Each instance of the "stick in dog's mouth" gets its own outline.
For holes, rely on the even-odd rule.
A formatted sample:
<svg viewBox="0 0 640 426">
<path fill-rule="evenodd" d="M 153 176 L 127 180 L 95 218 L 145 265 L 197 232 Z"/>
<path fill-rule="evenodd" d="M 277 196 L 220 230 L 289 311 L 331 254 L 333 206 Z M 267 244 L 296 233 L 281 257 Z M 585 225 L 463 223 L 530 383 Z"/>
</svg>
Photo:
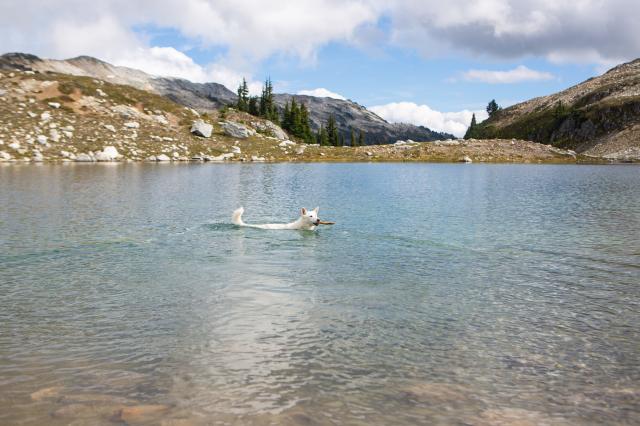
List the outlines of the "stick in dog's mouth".
<svg viewBox="0 0 640 426">
<path fill-rule="evenodd" d="M 334 225 L 335 223 L 336 222 L 324 221 L 319 220 L 318 223 L 318 225 Z"/>
</svg>

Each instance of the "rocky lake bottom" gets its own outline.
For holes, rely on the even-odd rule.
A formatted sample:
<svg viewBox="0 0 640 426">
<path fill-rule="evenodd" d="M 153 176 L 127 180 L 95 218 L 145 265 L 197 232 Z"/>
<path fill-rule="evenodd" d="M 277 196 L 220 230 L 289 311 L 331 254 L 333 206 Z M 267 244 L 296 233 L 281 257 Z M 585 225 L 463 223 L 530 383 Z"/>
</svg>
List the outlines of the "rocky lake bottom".
<svg viewBox="0 0 640 426">
<path fill-rule="evenodd" d="M 214 424 L 454 424 L 495 425 L 638 424 L 640 413 L 640 171 L 637 166 L 441 164 L 78 164 L 0 165 L 0 425 L 124 424 L 203 425 Z M 231 211 L 244 205 L 246 223 L 285 222 L 295 219 L 301 207 L 320 207 L 320 218 L 337 222 L 316 232 L 245 230 L 230 225 Z"/>
</svg>

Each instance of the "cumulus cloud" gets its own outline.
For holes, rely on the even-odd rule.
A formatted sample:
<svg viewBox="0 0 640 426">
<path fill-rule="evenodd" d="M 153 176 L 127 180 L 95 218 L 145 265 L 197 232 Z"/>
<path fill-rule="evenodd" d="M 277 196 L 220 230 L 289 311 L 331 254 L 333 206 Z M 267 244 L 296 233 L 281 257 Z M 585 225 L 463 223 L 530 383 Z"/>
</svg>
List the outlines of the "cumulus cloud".
<svg viewBox="0 0 640 426">
<path fill-rule="evenodd" d="M 521 65 L 511 70 L 505 71 L 481 70 L 477 70 L 473 69 L 465 72 L 462 75 L 465 80 L 483 82 L 493 84 L 507 84 L 524 82 L 529 81 L 538 81 L 551 80 L 555 78 L 551 73 L 533 70 L 525 66 Z"/>
<path fill-rule="evenodd" d="M 466 131 L 471 121 L 472 116 L 475 112 L 477 122 L 481 122 L 487 118 L 487 113 L 483 110 L 474 111 L 466 110 L 455 112 L 441 112 L 433 109 L 426 105 L 421 105 L 411 102 L 394 102 L 388 104 L 369 107 L 369 109 L 381 117 L 390 122 L 401 123 L 407 123 L 425 126 L 432 130 L 450 133 L 458 137 L 462 137 Z"/>
<path fill-rule="evenodd" d="M 343 100 L 346 100 L 346 98 L 340 94 L 336 93 L 324 88 L 317 88 L 312 90 L 301 90 L 296 93 L 299 95 L 304 95 L 318 97 L 325 97 Z"/>
<path fill-rule="evenodd" d="M 389 14 L 393 17 L 392 38 L 394 43 L 404 46 L 412 46 L 426 55 L 433 55 L 453 48 L 479 55 L 503 58 L 516 58 L 526 56 L 539 56 L 559 61 L 583 62 L 588 63 L 608 61 L 618 62 L 640 56 L 640 28 L 633 23 L 638 19 L 631 11 L 637 9 L 637 0 L 579 0 L 568 2 L 560 2 L 545 0 L 477 0 L 471 3 L 466 0 L 449 0 L 446 7 L 442 7 L 434 0 L 406 0 L 391 2 Z"/>
<path fill-rule="evenodd" d="M 221 75 L 232 81 L 230 74 L 244 74 L 262 60 L 278 55 L 313 63 L 320 48 L 332 42 L 347 43 L 366 50 L 369 45 L 381 46 L 396 45 L 417 50 L 426 55 L 449 53 L 453 49 L 487 57 L 510 58 L 529 56 L 544 57 L 551 61 L 609 64 L 640 56 L 640 27 L 636 23 L 637 0 L 576 0 L 568 3 L 545 0 L 476 0 L 470 4 L 468 0 L 449 0 L 446 8 L 437 0 L 139 0 L 103 0 L 96 2 L 81 0 L 3 0 L 0 4 L 0 52 L 23 51 L 47 57 L 61 58 L 83 54 L 96 56 L 118 64 L 133 64 L 153 73 L 170 74 L 197 80 Z M 194 46 L 202 48 L 221 48 L 227 53 L 202 67 L 191 62 L 184 52 L 152 44 L 144 32 L 145 28 L 172 29 Z"/>
</svg>

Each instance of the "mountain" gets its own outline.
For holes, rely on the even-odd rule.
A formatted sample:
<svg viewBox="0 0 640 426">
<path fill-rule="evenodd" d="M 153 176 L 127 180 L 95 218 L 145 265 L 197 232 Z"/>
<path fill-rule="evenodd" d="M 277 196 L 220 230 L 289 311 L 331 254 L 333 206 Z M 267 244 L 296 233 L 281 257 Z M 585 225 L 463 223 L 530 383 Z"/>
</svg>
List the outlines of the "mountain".
<svg viewBox="0 0 640 426">
<path fill-rule="evenodd" d="M 592 78 L 558 93 L 533 99 L 512 106 L 499 111 L 485 121 L 477 125 L 470 133 L 471 138 L 511 138 L 531 140 L 563 148 L 568 148 L 584 154 L 619 160 L 640 158 L 640 58 L 615 67 L 600 76 Z"/>
<path fill-rule="evenodd" d="M 194 83 L 184 79 L 153 76 L 142 71 L 126 67 L 116 66 L 92 57 L 82 56 L 65 60 L 42 59 L 33 55 L 21 53 L 8 53 L 0 57 L 0 69 L 15 69 L 93 77 L 110 83 L 126 85 L 165 96 L 175 102 L 195 109 L 205 111 L 236 103 L 236 94 L 219 83 Z M 281 108 L 293 97 L 296 101 L 307 104 L 312 129 L 317 130 L 328 118 L 330 114 L 334 115 L 340 133 L 348 140 L 351 128 L 365 132 L 367 144 L 392 143 L 398 140 L 410 139 L 424 141 L 453 138 L 450 134 L 436 132 L 422 126 L 389 123 L 364 107 L 352 101 L 290 94 L 276 94 L 275 99 L 277 105 Z"/>
</svg>

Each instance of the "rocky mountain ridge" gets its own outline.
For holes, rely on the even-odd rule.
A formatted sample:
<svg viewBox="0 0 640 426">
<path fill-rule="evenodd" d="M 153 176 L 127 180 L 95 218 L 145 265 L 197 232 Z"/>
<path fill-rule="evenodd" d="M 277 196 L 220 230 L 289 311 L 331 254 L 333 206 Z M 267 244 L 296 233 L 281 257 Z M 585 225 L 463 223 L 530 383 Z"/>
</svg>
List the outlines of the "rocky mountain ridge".
<svg viewBox="0 0 640 426">
<path fill-rule="evenodd" d="M 110 83 L 129 85 L 141 90 L 148 91 L 165 96 L 175 102 L 200 111 L 210 111 L 236 102 L 236 94 L 219 83 L 194 83 L 184 79 L 153 76 L 142 71 L 126 67 L 116 66 L 92 57 L 82 56 L 65 60 L 42 59 L 33 55 L 21 53 L 8 53 L 0 57 L 0 69 L 10 70 L 14 69 L 43 72 L 53 72 L 78 76 L 93 77 Z M 392 143 L 398 140 L 410 139 L 424 141 L 453 138 L 452 135 L 433 131 L 425 127 L 408 124 L 396 124 L 388 122 L 364 107 L 352 101 L 291 94 L 275 94 L 276 105 L 282 109 L 287 101 L 294 97 L 298 102 L 307 104 L 309 110 L 311 129 L 316 130 L 328 120 L 329 115 L 333 114 L 339 131 L 348 139 L 351 128 L 365 132 L 367 144 Z"/>
<path fill-rule="evenodd" d="M 602 75 L 595 77 L 555 94 L 536 98 L 512 106 L 499 111 L 487 120 L 477 125 L 470 134 L 473 138 L 521 138 L 564 148 L 568 148 L 587 155 L 598 156 L 613 160 L 640 160 L 640 58 L 630 62 L 616 66 Z"/>
</svg>

